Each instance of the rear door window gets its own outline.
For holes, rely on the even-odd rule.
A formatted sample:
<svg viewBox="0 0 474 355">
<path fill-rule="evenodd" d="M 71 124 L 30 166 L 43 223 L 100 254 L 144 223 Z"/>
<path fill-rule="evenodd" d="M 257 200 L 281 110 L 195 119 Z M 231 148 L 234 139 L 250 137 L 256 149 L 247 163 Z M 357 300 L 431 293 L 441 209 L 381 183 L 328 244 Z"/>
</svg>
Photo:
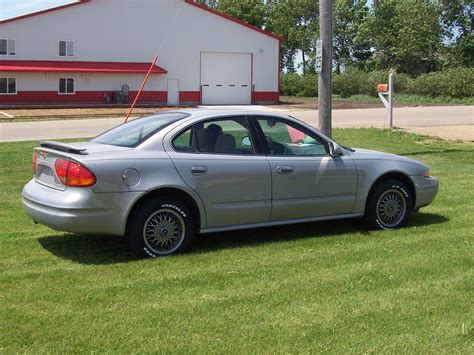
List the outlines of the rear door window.
<svg viewBox="0 0 474 355">
<path fill-rule="evenodd" d="M 176 151 L 183 152 L 207 153 L 214 154 L 247 155 L 254 154 L 254 147 L 250 131 L 249 120 L 245 117 L 235 117 L 227 118 L 215 119 L 198 123 L 187 129 L 176 136 L 173 140 L 173 146 Z"/>
</svg>

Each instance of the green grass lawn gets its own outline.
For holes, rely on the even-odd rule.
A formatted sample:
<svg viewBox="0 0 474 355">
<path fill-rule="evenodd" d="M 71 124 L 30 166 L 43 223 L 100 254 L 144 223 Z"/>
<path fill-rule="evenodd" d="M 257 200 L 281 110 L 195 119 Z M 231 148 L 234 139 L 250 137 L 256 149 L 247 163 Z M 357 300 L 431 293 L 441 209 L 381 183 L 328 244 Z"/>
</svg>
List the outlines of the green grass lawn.
<svg viewBox="0 0 474 355">
<path fill-rule="evenodd" d="M 57 352 L 128 351 L 267 353 L 308 352 L 472 353 L 474 337 L 474 144 L 452 143 L 395 131 L 335 129 L 335 138 L 344 144 L 403 154 L 430 164 L 433 174 L 441 179 L 440 193 L 434 203 L 413 217 L 408 228 L 393 232 L 367 232 L 360 221 L 339 221 L 224 233 L 200 237 L 190 252 L 180 256 L 150 260 L 130 260 L 122 237 L 66 235 L 32 223 L 20 208 L 20 189 L 31 176 L 31 142 L 0 144 L 0 270 L 0 352 Z"/>
</svg>

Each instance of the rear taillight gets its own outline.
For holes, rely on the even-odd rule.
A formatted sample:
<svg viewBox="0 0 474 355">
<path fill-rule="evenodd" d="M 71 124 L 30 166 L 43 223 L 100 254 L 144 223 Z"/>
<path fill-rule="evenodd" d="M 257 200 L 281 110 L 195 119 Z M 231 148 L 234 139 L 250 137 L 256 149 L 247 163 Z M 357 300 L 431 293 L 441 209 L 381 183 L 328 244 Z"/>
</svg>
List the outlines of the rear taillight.
<svg viewBox="0 0 474 355">
<path fill-rule="evenodd" d="M 37 167 L 38 153 L 34 152 L 32 158 L 32 162 L 33 174 L 36 175 Z"/>
<path fill-rule="evenodd" d="M 71 161 L 67 160 L 58 159 L 55 163 L 55 168 L 56 174 L 59 180 L 62 184 L 67 185 L 67 173 L 70 162 Z"/>
<path fill-rule="evenodd" d="M 57 159 L 55 165 L 56 174 L 61 183 L 67 186 L 76 187 L 88 187 L 94 185 L 96 182 L 96 178 L 94 174 L 89 170 L 80 164 L 72 161 L 61 159 Z"/>
</svg>

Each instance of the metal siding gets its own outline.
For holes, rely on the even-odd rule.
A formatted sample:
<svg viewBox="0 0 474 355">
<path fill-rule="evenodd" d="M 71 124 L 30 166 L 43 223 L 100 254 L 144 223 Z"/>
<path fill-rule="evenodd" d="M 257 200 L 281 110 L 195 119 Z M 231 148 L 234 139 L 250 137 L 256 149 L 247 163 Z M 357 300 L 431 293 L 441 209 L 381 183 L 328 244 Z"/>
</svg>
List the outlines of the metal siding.
<svg viewBox="0 0 474 355">
<path fill-rule="evenodd" d="M 143 79 L 143 75 L 129 74 L 84 74 L 62 73 L 0 73 L 0 77 L 15 77 L 17 80 L 17 91 L 58 91 L 58 86 L 59 78 L 64 78 L 66 77 L 75 79 L 75 91 L 110 91 L 121 90 L 123 84 L 128 84 L 131 91 L 138 91 Z M 146 91 L 166 91 L 167 87 L 165 78 L 155 75 L 150 77 L 145 88 Z"/>
<path fill-rule="evenodd" d="M 200 55 L 201 51 L 253 53 L 253 82 L 256 91 L 274 92 L 278 91 L 278 40 L 259 33 L 223 18 L 187 4 L 182 0 L 140 0 L 128 1 L 106 0 L 93 0 L 88 3 L 0 25 L 0 38 L 14 38 L 17 42 L 17 55 L 2 58 L 6 60 L 63 60 L 88 61 L 150 62 L 160 46 L 158 65 L 166 69 L 170 78 L 179 78 L 180 91 L 200 91 Z M 86 74 L 80 83 L 91 90 L 112 89 L 127 80 L 131 80 L 129 76 L 94 74 L 95 81 Z M 75 44 L 75 57 L 59 57 L 58 51 L 59 40 L 73 40 Z M 44 90 L 52 84 L 32 82 L 24 85 L 34 86 L 36 90 Z M 158 81 L 159 90 L 166 90 L 166 77 L 162 76 Z M 137 81 L 133 80 L 130 85 L 136 85 Z M 47 74 L 46 78 L 57 76 Z"/>
</svg>

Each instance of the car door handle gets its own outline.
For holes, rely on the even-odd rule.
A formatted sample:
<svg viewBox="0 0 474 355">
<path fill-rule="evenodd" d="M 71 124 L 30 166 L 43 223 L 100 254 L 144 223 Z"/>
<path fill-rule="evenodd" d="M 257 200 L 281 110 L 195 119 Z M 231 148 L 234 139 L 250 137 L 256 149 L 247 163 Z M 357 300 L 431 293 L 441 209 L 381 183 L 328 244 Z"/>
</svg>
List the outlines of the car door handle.
<svg viewBox="0 0 474 355">
<path fill-rule="evenodd" d="M 191 167 L 191 173 L 194 175 L 203 175 L 207 173 L 207 168 L 204 166 L 195 166 Z"/>
<path fill-rule="evenodd" d="M 294 172 L 295 168 L 291 166 L 277 166 L 277 172 L 280 174 L 290 174 Z"/>
</svg>

